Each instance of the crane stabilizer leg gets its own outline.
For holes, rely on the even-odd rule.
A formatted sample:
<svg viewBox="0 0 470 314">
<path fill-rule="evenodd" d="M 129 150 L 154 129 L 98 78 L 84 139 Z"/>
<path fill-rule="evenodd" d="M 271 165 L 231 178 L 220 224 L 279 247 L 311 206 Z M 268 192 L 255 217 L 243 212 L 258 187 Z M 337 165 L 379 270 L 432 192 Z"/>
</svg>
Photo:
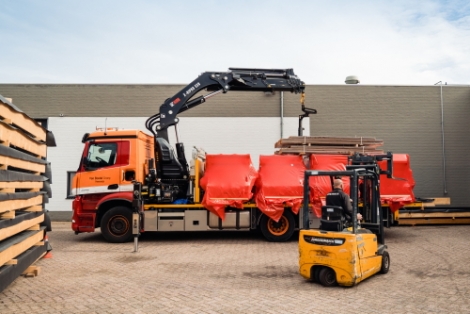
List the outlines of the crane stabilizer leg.
<svg viewBox="0 0 470 314">
<path fill-rule="evenodd" d="M 133 200 L 132 205 L 133 209 L 132 220 L 132 228 L 134 239 L 134 249 L 133 253 L 138 253 L 138 237 L 140 236 L 140 232 L 142 227 L 143 203 L 141 195 L 142 189 L 142 183 L 138 182 L 133 182 Z"/>
</svg>

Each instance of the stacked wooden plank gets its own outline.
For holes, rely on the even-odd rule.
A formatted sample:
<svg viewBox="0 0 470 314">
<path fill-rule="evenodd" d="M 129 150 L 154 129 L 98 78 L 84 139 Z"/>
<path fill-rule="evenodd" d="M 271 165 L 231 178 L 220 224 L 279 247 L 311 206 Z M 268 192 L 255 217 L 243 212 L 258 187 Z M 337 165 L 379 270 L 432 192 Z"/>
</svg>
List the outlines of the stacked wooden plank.
<svg viewBox="0 0 470 314">
<path fill-rule="evenodd" d="M 355 153 L 359 153 L 371 155 L 384 154 L 383 150 L 378 148 L 383 145 L 383 141 L 370 137 L 323 137 L 301 136 L 292 136 L 286 139 L 282 139 L 275 143 L 275 148 L 278 148 L 275 154 L 332 154 L 351 155 Z"/>
<path fill-rule="evenodd" d="M 470 224 L 470 213 L 467 208 L 460 208 L 450 207 L 451 203 L 451 198 L 430 198 L 418 200 L 414 203 L 406 206 L 399 211 L 398 222 L 399 225 L 430 225 L 459 224 Z"/>
<path fill-rule="evenodd" d="M 50 196 L 50 165 L 46 160 L 48 133 L 43 127 L 16 107 L 7 99 L 0 95 L 0 292 L 25 271 L 42 255 L 46 253 L 47 249 L 45 242 L 45 212 L 44 205 Z"/>
</svg>

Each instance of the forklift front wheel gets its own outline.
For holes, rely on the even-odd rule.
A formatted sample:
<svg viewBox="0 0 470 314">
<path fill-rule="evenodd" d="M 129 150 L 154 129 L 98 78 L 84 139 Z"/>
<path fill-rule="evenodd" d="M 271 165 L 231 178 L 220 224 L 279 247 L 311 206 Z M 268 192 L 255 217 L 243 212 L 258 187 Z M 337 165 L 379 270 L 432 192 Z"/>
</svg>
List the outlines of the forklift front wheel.
<svg viewBox="0 0 470 314">
<path fill-rule="evenodd" d="M 331 287 L 336 285 L 337 284 L 336 277 L 334 270 L 328 267 L 324 267 L 319 271 L 318 276 L 319 283 L 326 287 Z"/>
<path fill-rule="evenodd" d="M 380 273 L 382 274 L 386 274 L 389 270 L 390 264 L 390 260 L 389 253 L 386 251 L 385 250 L 382 254 L 382 260 Z"/>
</svg>

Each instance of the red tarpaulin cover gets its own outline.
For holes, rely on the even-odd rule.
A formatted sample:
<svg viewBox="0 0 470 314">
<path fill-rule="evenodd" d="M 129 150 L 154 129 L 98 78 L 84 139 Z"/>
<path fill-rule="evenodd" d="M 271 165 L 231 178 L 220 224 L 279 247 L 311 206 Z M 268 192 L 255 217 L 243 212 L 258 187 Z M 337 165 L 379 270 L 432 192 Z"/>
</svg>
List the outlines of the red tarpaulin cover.
<svg viewBox="0 0 470 314">
<path fill-rule="evenodd" d="M 392 212 L 394 212 L 406 204 L 413 203 L 415 199 L 413 191 L 415 184 L 412 171 L 410 167 L 409 155 L 405 154 L 393 154 L 393 175 L 394 179 L 387 178 L 386 175 L 381 175 L 381 186 L 380 190 L 382 203 L 388 204 Z M 379 162 L 381 169 L 387 169 L 386 161 Z"/>
<path fill-rule="evenodd" d="M 243 203 L 251 199 L 253 195 L 252 190 L 257 177 L 257 172 L 251 162 L 250 155 L 206 155 L 205 173 L 200 182 L 201 187 L 205 193 L 201 204 L 210 211 L 222 219 L 225 219 L 225 207 L 228 206 L 243 209 Z"/>
<path fill-rule="evenodd" d="M 310 201 L 313 207 L 313 211 L 317 217 L 321 217 L 322 197 L 325 197 L 327 193 L 331 192 L 332 188 L 331 180 L 329 176 L 313 176 L 309 178 L 310 196 Z M 342 171 L 346 170 L 345 164 L 346 166 L 348 160 L 346 155 L 333 155 L 315 154 L 311 154 L 310 159 L 310 170 L 337 171 Z M 345 192 L 349 195 L 349 178 L 343 176 L 343 187 Z"/>
<path fill-rule="evenodd" d="M 285 206 L 291 207 L 293 213 L 297 214 L 302 203 L 303 195 L 303 184 L 305 168 L 302 156 L 292 155 L 273 155 L 265 156 L 261 155 L 260 158 L 258 178 L 255 184 L 256 188 L 255 199 L 257 207 L 266 215 L 277 222 L 281 218 Z"/>
<path fill-rule="evenodd" d="M 393 177 L 401 179 L 389 179 L 385 175 L 381 175 L 381 182 L 380 190 L 382 203 L 388 204 L 393 212 L 407 204 L 411 203 L 415 201 L 413 190 L 415 183 L 410 166 L 408 154 L 393 154 Z M 310 190 L 310 202 L 312 203 L 314 212 L 317 217 L 321 217 L 321 210 L 322 202 L 326 196 L 332 189 L 330 177 L 324 176 L 311 177 L 309 182 Z M 312 170 L 339 171 L 345 170 L 348 160 L 346 155 L 330 155 L 312 154 L 310 158 L 310 166 Z M 350 185 L 349 178 L 343 176 L 343 187 L 345 192 L 349 195 Z M 386 161 L 382 161 L 378 163 L 382 170 L 387 170 Z"/>
</svg>

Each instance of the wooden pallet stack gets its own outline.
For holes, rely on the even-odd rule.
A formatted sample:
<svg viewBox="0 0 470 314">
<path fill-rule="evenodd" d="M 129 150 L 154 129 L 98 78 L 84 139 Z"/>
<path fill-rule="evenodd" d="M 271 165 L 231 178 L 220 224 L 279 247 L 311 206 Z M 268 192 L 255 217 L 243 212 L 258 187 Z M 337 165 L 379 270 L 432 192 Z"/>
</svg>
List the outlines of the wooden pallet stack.
<svg viewBox="0 0 470 314">
<path fill-rule="evenodd" d="M 286 139 L 282 139 L 275 143 L 275 148 L 279 148 L 274 154 L 331 154 L 352 155 L 356 153 L 360 153 L 370 155 L 375 155 L 385 153 L 378 147 L 383 146 L 383 141 L 375 138 L 367 137 L 323 137 L 301 136 L 292 136 Z"/>
<path fill-rule="evenodd" d="M 12 104 L 10 100 L 0 95 L 0 292 L 20 275 L 30 270 L 33 263 L 48 251 L 45 222 L 46 216 L 44 205 L 51 196 L 50 189 L 50 165 L 46 160 L 47 146 L 55 146 L 52 134 Z"/>
</svg>

